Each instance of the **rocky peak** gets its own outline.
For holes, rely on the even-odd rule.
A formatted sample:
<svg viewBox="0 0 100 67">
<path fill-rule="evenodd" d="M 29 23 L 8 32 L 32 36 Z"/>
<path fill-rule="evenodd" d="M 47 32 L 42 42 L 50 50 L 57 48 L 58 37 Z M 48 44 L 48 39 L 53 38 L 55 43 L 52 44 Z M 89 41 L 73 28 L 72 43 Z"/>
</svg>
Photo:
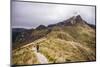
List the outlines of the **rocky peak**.
<svg viewBox="0 0 100 67">
<path fill-rule="evenodd" d="M 70 18 L 67 20 L 66 21 L 67 24 L 69 22 L 71 25 L 79 23 L 84 24 L 85 22 L 80 15 L 76 15 L 78 16 L 74 16 Z"/>
<path fill-rule="evenodd" d="M 79 15 L 75 16 L 72 16 L 72 17 L 68 19 L 58 23 L 57 25 L 62 25 L 66 26 L 73 25 L 79 23 L 84 24 L 85 23 L 81 16 Z"/>
<path fill-rule="evenodd" d="M 41 25 L 36 28 L 37 29 L 39 30 L 44 29 L 48 27 L 51 28 L 49 27 L 60 26 L 66 26 L 73 25 L 78 23 L 82 24 L 87 23 L 82 19 L 83 18 L 79 15 L 75 16 L 72 16 L 72 17 L 68 19 L 63 21 L 56 24 L 51 24 L 46 27 L 47 26 Z"/>
<path fill-rule="evenodd" d="M 82 19 L 80 15 L 77 15 L 75 19 L 77 21 L 82 21 Z"/>
</svg>

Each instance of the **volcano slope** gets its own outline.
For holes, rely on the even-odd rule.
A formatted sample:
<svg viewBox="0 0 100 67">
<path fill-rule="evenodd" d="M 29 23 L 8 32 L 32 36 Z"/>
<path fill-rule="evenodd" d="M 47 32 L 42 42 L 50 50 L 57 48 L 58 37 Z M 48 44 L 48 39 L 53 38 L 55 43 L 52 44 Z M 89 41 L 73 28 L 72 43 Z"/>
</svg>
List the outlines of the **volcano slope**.
<svg viewBox="0 0 100 67">
<path fill-rule="evenodd" d="M 95 28 L 90 26 L 87 22 L 82 19 L 80 15 L 76 16 L 74 16 L 64 21 L 60 22 L 56 24 L 49 25 L 46 27 L 40 26 L 36 29 L 31 31 L 31 33 L 27 33 L 28 32 L 26 31 L 25 31 L 31 39 L 27 39 L 27 37 L 24 37 L 24 39 L 23 43 L 17 43 L 17 40 L 15 43 L 19 44 L 23 44 L 24 42 L 24 45 L 21 45 L 20 47 L 16 47 L 18 48 L 12 50 L 12 64 L 19 65 L 36 64 L 41 64 L 37 58 L 35 54 L 35 50 L 32 49 L 37 47 L 35 46 L 38 45 L 39 45 L 39 53 L 43 54 L 47 59 L 48 61 L 48 63 L 63 63 L 67 62 L 66 63 L 72 62 L 89 61 L 95 61 L 96 59 L 96 35 Z M 37 38 L 38 36 L 42 36 L 41 37 Z M 29 41 L 26 43 L 27 40 L 31 40 Z M 32 38 L 36 38 L 37 39 L 32 39 Z M 20 41 L 20 38 L 16 38 L 19 39 Z M 21 35 L 20 33 L 19 37 Z"/>
</svg>

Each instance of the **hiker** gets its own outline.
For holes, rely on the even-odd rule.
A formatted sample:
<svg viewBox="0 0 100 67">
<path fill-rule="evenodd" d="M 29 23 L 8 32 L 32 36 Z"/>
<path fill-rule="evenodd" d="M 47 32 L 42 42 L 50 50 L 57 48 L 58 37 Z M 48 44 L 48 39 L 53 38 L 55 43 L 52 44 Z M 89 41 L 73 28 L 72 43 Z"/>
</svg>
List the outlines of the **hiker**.
<svg viewBox="0 0 100 67">
<path fill-rule="evenodd" d="M 37 51 L 38 53 L 39 51 L 39 45 L 36 45 Z"/>
</svg>

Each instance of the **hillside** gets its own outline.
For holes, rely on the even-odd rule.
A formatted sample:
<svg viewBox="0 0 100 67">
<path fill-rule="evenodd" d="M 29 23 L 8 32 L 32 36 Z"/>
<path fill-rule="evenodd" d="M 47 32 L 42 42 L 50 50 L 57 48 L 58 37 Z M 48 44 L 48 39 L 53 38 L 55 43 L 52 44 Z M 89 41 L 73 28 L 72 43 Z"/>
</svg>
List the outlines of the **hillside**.
<svg viewBox="0 0 100 67">
<path fill-rule="evenodd" d="M 15 64 L 19 65 L 30 64 L 41 64 L 38 59 L 35 52 L 37 51 L 32 49 L 36 49 L 36 45 L 39 45 L 39 53 L 43 54 L 47 59 L 48 61 L 48 63 L 59 63 L 68 62 L 85 61 L 95 61 L 96 59 L 96 40 L 95 42 L 96 37 L 95 34 L 96 34 L 95 30 L 94 25 L 91 25 L 87 23 L 87 22 L 82 19 L 80 15 L 77 16 L 74 16 L 68 19 L 63 21 L 56 24 L 52 24 L 47 26 L 41 25 L 35 29 L 33 29 L 26 31 L 22 32 L 16 37 L 15 42 L 13 42 L 14 45 L 18 45 L 16 46 L 18 47 L 14 46 L 12 53 L 12 63 Z M 20 40 L 21 39 L 23 40 Z"/>
</svg>

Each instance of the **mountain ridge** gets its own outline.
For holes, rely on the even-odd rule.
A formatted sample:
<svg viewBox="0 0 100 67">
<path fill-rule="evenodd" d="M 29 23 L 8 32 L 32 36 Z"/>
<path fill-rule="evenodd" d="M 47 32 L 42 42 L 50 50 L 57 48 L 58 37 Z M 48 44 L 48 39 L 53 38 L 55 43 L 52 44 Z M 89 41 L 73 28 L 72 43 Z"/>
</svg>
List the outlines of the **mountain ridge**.
<svg viewBox="0 0 100 67">
<path fill-rule="evenodd" d="M 27 41 L 28 38 L 30 41 L 29 42 L 33 41 L 40 38 L 43 37 L 49 33 L 50 33 L 53 28 L 53 27 L 63 27 L 63 26 L 75 26 L 75 25 L 78 25 L 78 24 L 82 26 L 84 25 L 88 25 L 90 27 L 94 29 L 96 27 L 93 25 L 92 24 L 88 24 L 86 21 L 83 20 L 80 15 L 77 15 L 77 16 L 73 16 L 66 20 L 62 21 L 62 22 L 59 22 L 55 24 L 50 24 L 51 25 L 45 26 L 45 25 L 40 25 L 37 28 L 34 29 L 30 29 L 29 30 L 24 28 L 14 28 L 14 29 L 12 29 L 12 32 L 14 32 L 14 31 L 18 33 L 16 36 L 16 33 L 14 33 L 12 37 L 13 37 L 13 42 L 18 41 L 21 42 L 22 41 L 22 42 L 25 42 L 25 39 Z M 44 34 L 41 35 L 36 35 L 36 34 L 41 34 L 42 33 L 42 30 L 45 30 Z M 37 32 L 37 33 L 32 35 L 32 32 Z M 19 41 L 20 39 L 19 38 L 21 38 L 24 39 L 24 40 Z M 41 30 L 41 32 L 38 32 L 38 30 L 40 31 Z M 25 36 L 24 38 L 23 36 Z M 14 38 L 16 38 L 15 40 Z M 15 46 L 16 49 L 16 46 Z M 36 37 L 36 36 L 38 36 Z M 14 35 L 15 35 L 15 36 Z M 32 35 L 32 36 L 31 35 Z M 14 43 L 13 43 L 14 44 Z M 25 43 L 24 44 L 25 44 Z M 16 45 L 16 44 L 15 44 Z"/>
<path fill-rule="evenodd" d="M 34 50 L 31 49 L 36 49 L 36 45 L 39 45 L 39 52 L 45 56 L 47 59 L 49 64 L 50 63 L 61 63 L 65 62 L 67 63 L 72 62 L 89 61 L 95 61 L 96 59 L 96 38 L 95 34 L 96 34 L 95 30 L 96 29 L 91 26 L 85 21 L 82 19 L 80 15 L 76 16 L 74 16 L 68 19 L 63 21 L 56 24 L 52 24 L 47 26 L 41 25 L 39 26 L 35 29 L 31 29 L 26 31 L 22 31 L 16 38 L 15 42 L 13 42 L 12 46 L 13 50 L 11 51 L 13 51 L 12 58 L 13 56 L 12 63 L 15 64 L 21 65 L 28 64 L 40 64 L 38 58 L 37 58 Z"/>
</svg>

